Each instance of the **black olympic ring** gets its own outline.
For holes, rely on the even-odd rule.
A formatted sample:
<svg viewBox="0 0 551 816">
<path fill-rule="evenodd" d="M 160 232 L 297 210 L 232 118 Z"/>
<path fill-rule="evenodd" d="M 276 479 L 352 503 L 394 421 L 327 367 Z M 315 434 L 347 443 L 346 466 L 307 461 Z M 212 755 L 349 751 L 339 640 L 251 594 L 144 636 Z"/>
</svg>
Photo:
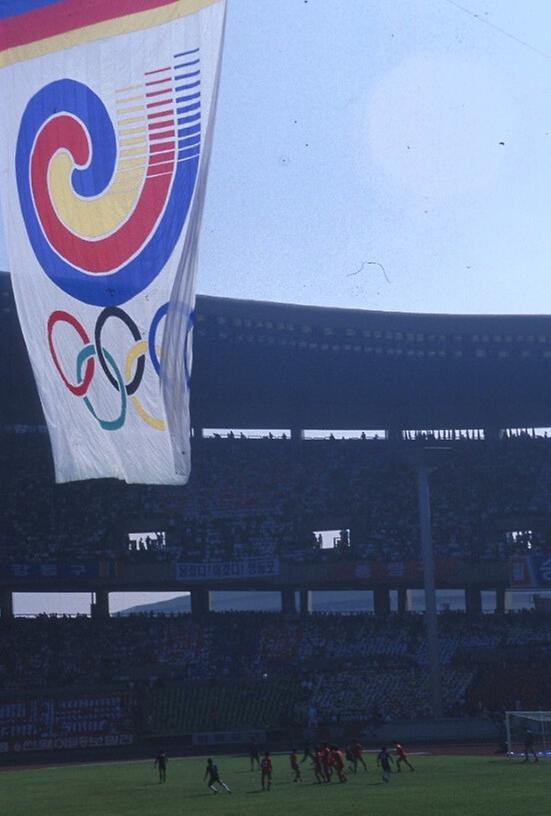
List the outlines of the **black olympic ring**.
<svg viewBox="0 0 551 816">
<path fill-rule="evenodd" d="M 127 326 L 136 342 L 141 341 L 141 334 L 136 324 L 128 314 L 118 307 L 114 306 L 105 308 L 100 314 L 96 323 L 94 336 L 97 356 L 99 362 L 109 382 L 119 391 L 119 385 L 116 379 L 113 375 L 107 364 L 101 342 L 101 333 L 104 325 L 110 317 L 117 317 Z M 125 389 L 128 396 L 130 396 L 136 392 L 140 385 L 144 374 L 145 364 L 145 354 L 141 353 L 138 357 L 134 376 L 129 384 L 125 385 Z"/>
</svg>

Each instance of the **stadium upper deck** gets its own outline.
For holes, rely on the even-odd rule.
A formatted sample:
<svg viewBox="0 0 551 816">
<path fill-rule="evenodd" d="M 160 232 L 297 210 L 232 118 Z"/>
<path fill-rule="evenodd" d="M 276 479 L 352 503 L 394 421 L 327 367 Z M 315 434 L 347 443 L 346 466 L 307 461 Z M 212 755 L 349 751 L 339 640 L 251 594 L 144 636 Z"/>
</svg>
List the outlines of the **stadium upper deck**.
<svg viewBox="0 0 551 816">
<path fill-rule="evenodd" d="M 539 427 L 551 427 L 551 316 L 474 316 L 410 314 L 313 307 L 198 296 L 192 399 L 192 420 L 195 427 L 385 429 Z M 43 422 L 29 363 L 18 325 L 9 275 L 0 273 L 2 399 L 0 403 L 0 424 Z"/>
</svg>

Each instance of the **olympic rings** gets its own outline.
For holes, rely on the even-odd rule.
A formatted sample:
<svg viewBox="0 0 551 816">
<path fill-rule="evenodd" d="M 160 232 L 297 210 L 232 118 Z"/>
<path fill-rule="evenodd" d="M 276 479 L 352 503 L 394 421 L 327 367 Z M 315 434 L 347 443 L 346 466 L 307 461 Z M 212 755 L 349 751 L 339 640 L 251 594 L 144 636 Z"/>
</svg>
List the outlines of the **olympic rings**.
<svg viewBox="0 0 551 816">
<path fill-rule="evenodd" d="M 156 335 L 161 319 L 167 315 L 169 304 L 167 303 L 161 306 L 156 313 L 152 321 L 149 332 L 148 341 L 148 345 L 149 355 L 156 372 L 160 377 L 160 361 L 156 349 Z M 191 349 L 190 340 L 195 322 L 195 311 L 189 311 L 185 310 L 187 313 L 187 320 L 185 332 L 184 351 L 184 371 L 186 386 L 189 388 L 191 384 Z"/>
<path fill-rule="evenodd" d="M 144 409 L 138 397 L 132 395 L 131 401 L 138 414 L 145 423 L 158 430 L 165 431 L 166 427 L 164 420 L 153 417 Z M 130 375 L 135 358 L 140 354 L 144 353 L 146 349 L 146 341 L 142 340 L 130 349 L 126 361 L 124 374 L 127 379 Z"/>
<path fill-rule="evenodd" d="M 83 396 L 88 389 L 94 373 L 94 359 L 87 359 L 85 375 L 81 382 L 75 386 L 68 381 L 60 365 L 53 343 L 52 335 L 55 324 L 60 321 L 66 322 L 74 328 L 84 343 L 89 344 L 90 338 L 82 326 L 73 315 L 61 310 L 56 310 L 50 316 L 47 324 L 48 340 L 48 344 L 53 361 L 66 387 L 76 396 Z"/>
<path fill-rule="evenodd" d="M 139 330 L 135 322 L 130 318 L 128 314 L 118 307 L 107 307 L 101 312 L 96 324 L 94 337 L 98 359 L 107 378 L 114 387 L 119 388 L 117 381 L 112 375 L 107 366 L 101 342 L 101 335 L 104 324 L 111 317 L 117 317 L 128 327 L 135 341 L 139 341 L 141 337 Z M 141 383 L 143 377 L 145 365 L 145 357 L 142 353 L 138 360 L 136 371 L 134 376 L 130 383 L 124 387 L 129 396 L 135 393 Z"/>
<path fill-rule="evenodd" d="M 149 332 L 148 339 L 148 345 L 150 358 L 156 372 L 160 377 L 160 362 L 156 350 L 156 334 L 160 321 L 168 312 L 168 303 L 164 303 L 157 311 L 152 321 Z"/>
<path fill-rule="evenodd" d="M 168 302 L 159 307 L 152 320 L 147 335 L 147 339 L 143 339 L 138 327 L 132 318 L 119 307 L 107 307 L 100 312 L 93 332 L 94 342 L 85 328 L 72 314 L 61 310 L 54 311 L 47 320 L 47 331 L 48 343 L 53 362 L 66 388 L 76 396 L 82 397 L 86 408 L 104 430 L 115 431 L 123 427 L 126 421 L 128 398 L 141 420 L 155 430 L 166 431 L 165 419 L 156 418 L 145 409 L 136 393 L 142 383 L 145 373 L 146 357 L 150 361 L 156 373 L 160 377 L 160 347 L 156 342 L 159 324 L 168 312 Z M 114 420 L 99 417 L 87 394 L 96 370 L 95 361 L 96 357 L 110 385 L 120 394 L 120 413 Z M 75 330 L 83 344 L 76 358 L 76 384 L 70 381 L 63 370 L 54 345 L 54 328 L 58 322 L 67 323 Z M 135 341 L 127 353 L 123 371 L 120 370 L 113 356 L 102 344 L 102 334 L 106 321 L 115 317 L 123 322 Z M 184 372 L 186 383 L 189 387 L 190 369 L 190 338 L 194 323 L 194 312 L 188 311 L 184 349 Z"/>
<path fill-rule="evenodd" d="M 123 426 L 126 419 L 127 397 L 122 376 L 117 366 L 110 353 L 105 348 L 104 353 L 107 360 L 115 372 L 117 380 L 119 393 L 121 394 L 121 410 L 117 419 L 113 420 L 104 420 L 98 417 L 88 397 L 84 396 L 83 400 L 87 408 L 104 430 L 113 431 L 117 430 Z M 82 349 L 77 358 L 77 379 L 81 378 L 82 363 L 96 353 L 95 347 L 90 344 Z"/>
</svg>

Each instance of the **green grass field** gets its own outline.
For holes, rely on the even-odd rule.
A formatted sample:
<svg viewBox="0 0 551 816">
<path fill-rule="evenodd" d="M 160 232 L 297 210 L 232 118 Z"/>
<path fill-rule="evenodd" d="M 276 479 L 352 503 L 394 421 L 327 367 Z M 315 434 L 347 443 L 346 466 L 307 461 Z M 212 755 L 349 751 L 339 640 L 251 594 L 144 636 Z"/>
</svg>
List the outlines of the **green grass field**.
<svg viewBox="0 0 551 816">
<path fill-rule="evenodd" d="M 374 766 L 374 758 L 368 755 L 369 772 L 350 776 L 347 784 L 315 785 L 309 764 L 303 764 L 305 782 L 293 785 L 286 756 L 274 756 L 274 784 L 270 794 L 259 791 L 259 774 L 248 771 L 248 759 L 228 756 L 216 758 L 223 779 L 232 787 L 232 794 L 212 794 L 202 780 L 205 761 L 199 758 L 174 759 L 169 762 L 167 784 L 159 785 L 152 762 L 140 762 L 8 771 L 0 773 L 0 812 L 6 816 L 218 816 L 357 816 L 536 816 L 548 816 L 551 812 L 551 762 L 525 765 L 502 758 L 484 757 L 450 757 L 410 756 L 417 770 L 392 776 L 390 784 L 384 784 Z"/>
</svg>

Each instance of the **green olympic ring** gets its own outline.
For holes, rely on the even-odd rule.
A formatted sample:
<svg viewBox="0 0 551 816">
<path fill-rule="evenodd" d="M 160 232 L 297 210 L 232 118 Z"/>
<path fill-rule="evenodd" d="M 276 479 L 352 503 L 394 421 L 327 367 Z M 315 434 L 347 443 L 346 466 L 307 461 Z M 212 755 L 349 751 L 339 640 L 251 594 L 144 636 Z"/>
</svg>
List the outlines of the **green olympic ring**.
<svg viewBox="0 0 551 816">
<path fill-rule="evenodd" d="M 98 417 L 88 397 L 84 395 L 83 400 L 87 408 L 104 430 L 113 431 L 120 429 L 124 424 L 126 416 L 127 404 L 127 397 L 125 384 L 123 380 L 122 375 L 110 353 L 106 349 L 102 349 L 105 357 L 115 375 L 118 384 L 118 388 L 121 399 L 121 411 L 119 416 L 113 420 L 105 420 Z M 77 379 L 79 383 L 82 381 L 82 369 L 85 362 L 91 357 L 96 354 L 96 349 L 94 345 L 90 344 L 83 347 L 78 356 L 76 364 L 77 372 Z"/>
</svg>

